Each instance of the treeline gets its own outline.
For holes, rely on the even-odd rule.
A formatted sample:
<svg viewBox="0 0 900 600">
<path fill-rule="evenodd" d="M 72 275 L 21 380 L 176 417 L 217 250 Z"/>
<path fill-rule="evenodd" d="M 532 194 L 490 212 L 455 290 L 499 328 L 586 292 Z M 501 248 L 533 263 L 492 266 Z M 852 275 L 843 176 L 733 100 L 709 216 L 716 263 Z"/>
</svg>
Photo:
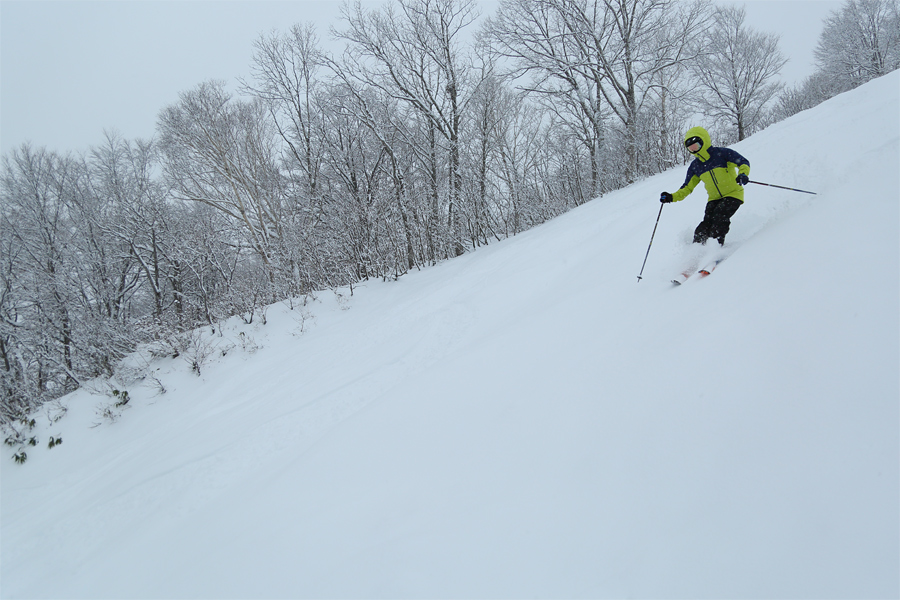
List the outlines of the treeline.
<svg viewBox="0 0 900 600">
<path fill-rule="evenodd" d="M 160 112 L 156 139 L 129 141 L 112 134 L 103 145 L 78 154 L 63 155 L 26 145 L 2 158 L 0 254 L 0 420 L 6 424 L 93 377 L 113 374 L 120 359 L 141 343 L 152 341 L 175 355 L 193 328 L 238 315 L 251 322 L 270 303 L 373 278 L 391 279 L 526 230 L 591 199 L 685 161 L 681 136 L 698 111 L 721 144 L 739 140 L 829 92 L 810 84 L 784 92 L 774 80 L 785 61 L 774 37 L 746 27 L 742 8 L 717 9 L 704 0 L 503 0 L 496 14 L 479 21 L 473 0 L 396 0 L 375 11 L 347 4 L 332 35 L 346 44 L 342 55 L 327 55 L 312 25 L 298 25 L 256 41 L 250 80 L 241 82 L 239 97 L 229 93 L 224 82 L 203 82 Z M 828 73 L 833 91 L 898 68 L 897 1 L 850 2 L 821 35 L 822 73 Z M 880 62 L 836 72 L 832 64 L 832 29 L 849 30 L 846 18 L 862 24 L 875 6 L 889 41 L 878 45 Z M 869 61 L 870 52 L 846 60 Z"/>
<path fill-rule="evenodd" d="M 799 84 L 780 93 L 773 114 L 774 120 L 780 120 L 817 105 L 825 100 L 900 68 L 900 4 L 895 0 L 846 0 L 840 9 L 832 12 L 825 21 L 814 53 L 816 68 L 814 73 Z"/>
</svg>

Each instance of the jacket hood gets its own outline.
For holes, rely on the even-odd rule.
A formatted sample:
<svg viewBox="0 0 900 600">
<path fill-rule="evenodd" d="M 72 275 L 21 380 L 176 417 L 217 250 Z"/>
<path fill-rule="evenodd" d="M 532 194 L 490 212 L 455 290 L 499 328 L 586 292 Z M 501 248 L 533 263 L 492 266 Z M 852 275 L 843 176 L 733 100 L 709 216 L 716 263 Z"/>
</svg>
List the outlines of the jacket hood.
<svg viewBox="0 0 900 600">
<path fill-rule="evenodd" d="M 686 141 L 693 137 L 700 137 L 703 141 L 703 145 L 698 153 L 694 155 L 704 161 L 708 160 L 710 156 L 708 151 L 711 146 L 711 139 L 709 133 L 702 127 L 696 126 L 698 127 L 693 127 L 686 132 L 684 139 Z"/>
</svg>

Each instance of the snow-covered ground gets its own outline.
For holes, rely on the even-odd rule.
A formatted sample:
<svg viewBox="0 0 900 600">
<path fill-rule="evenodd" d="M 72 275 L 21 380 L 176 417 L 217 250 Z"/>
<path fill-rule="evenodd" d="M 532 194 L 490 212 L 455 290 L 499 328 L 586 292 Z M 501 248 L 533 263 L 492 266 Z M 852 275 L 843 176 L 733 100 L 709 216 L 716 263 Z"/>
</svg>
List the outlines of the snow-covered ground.
<svg viewBox="0 0 900 600">
<path fill-rule="evenodd" d="M 117 398 L 80 391 L 64 399 L 66 417 L 50 423 L 59 408 L 40 412 L 26 464 L 17 466 L 8 447 L 2 455 L 2 597 L 105 598 L 379 598 L 432 597 L 875 598 L 900 596 L 900 90 L 900 73 L 896 72 L 767 129 L 734 147 L 752 161 L 751 179 L 819 192 L 815 196 L 750 185 L 723 252 L 729 256 L 710 277 L 674 287 L 669 281 L 688 259 L 690 236 L 704 209 L 703 191 L 664 209 L 641 283 L 636 280 L 657 215 L 659 193 L 681 185 L 684 166 L 604 197 L 520 236 L 388 283 L 372 282 L 341 294 L 322 293 L 306 307 L 271 306 L 266 325 L 230 322 L 198 376 L 183 357 L 155 361 L 143 383 L 117 384 L 132 399 L 115 422 L 99 414 Z M 64 445 L 48 450 L 49 436 L 62 437 Z"/>
</svg>

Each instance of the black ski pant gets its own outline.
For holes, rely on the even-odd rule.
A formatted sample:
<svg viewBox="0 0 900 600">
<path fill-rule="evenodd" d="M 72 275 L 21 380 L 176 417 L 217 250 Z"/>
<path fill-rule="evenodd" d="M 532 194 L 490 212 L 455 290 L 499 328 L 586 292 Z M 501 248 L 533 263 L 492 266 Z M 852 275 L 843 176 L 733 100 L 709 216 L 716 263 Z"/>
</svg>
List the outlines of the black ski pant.
<svg viewBox="0 0 900 600">
<path fill-rule="evenodd" d="M 705 211 L 704 219 L 695 230 L 693 242 L 703 244 L 710 238 L 718 240 L 720 244 L 724 244 L 724 239 L 730 228 L 730 219 L 741 206 L 742 201 L 732 197 L 725 197 L 717 200 L 708 201 Z"/>
</svg>

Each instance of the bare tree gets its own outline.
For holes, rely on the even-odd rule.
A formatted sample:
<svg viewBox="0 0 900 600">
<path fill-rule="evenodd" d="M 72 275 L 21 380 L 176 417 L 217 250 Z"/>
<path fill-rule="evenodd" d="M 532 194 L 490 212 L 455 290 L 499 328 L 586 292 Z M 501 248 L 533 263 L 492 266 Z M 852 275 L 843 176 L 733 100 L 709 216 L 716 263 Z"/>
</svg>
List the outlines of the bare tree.
<svg viewBox="0 0 900 600">
<path fill-rule="evenodd" d="M 574 94 L 584 114 L 599 131 L 600 125 L 600 96 L 623 127 L 625 183 L 633 182 L 638 174 L 638 140 L 641 115 L 651 91 L 659 85 L 657 74 L 697 57 L 703 48 L 693 42 L 703 33 L 708 7 L 707 0 L 684 2 L 674 0 L 504 0 L 500 12 L 498 38 L 516 62 L 520 73 L 531 72 L 536 78 L 535 89 Z M 557 81 L 568 87 L 546 89 L 551 81 Z"/>
<path fill-rule="evenodd" d="M 284 157 L 281 163 L 289 184 L 281 217 L 281 232 L 278 241 L 277 261 L 291 283 L 291 294 L 306 293 L 312 288 L 311 282 L 317 278 L 311 272 L 319 272 L 316 242 L 322 233 L 323 192 L 322 171 L 326 157 L 327 121 L 329 108 L 322 98 L 330 85 L 319 77 L 327 60 L 319 45 L 319 39 L 312 24 L 295 24 L 288 32 L 263 35 L 255 42 L 252 67 L 253 81 L 243 83 L 242 90 L 262 100 L 284 145 Z"/>
<path fill-rule="evenodd" d="M 286 35 L 274 33 L 261 37 L 255 42 L 252 69 L 254 82 L 244 82 L 244 90 L 269 103 L 272 118 L 279 134 L 287 145 L 294 166 L 302 173 L 304 195 L 313 200 L 318 194 L 318 182 L 322 165 L 323 111 L 317 93 L 320 82 L 317 75 L 326 60 L 319 46 L 319 41 L 312 24 L 295 24 Z"/>
<path fill-rule="evenodd" d="M 815 51 L 816 65 L 821 73 L 828 76 L 842 90 L 847 90 L 892 71 L 900 68 L 900 3 L 896 0 L 847 0 L 840 10 L 832 13 L 826 20 Z"/>
<path fill-rule="evenodd" d="M 602 46 L 602 41 L 596 37 L 597 28 L 591 29 L 589 37 L 574 34 L 571 28 L 572 22 L 567 16 L 565 3 L 551 0 L 503 0 L 496 15 L 488 21 L 486 29 L 502 56 L 513 61 L 508 75 L 519 83 L 521 88 L 537 97 L 548 111 L 556 115 L 558 124 L 569 129 L 570 133 L 580 141 L 590 158 L 590 197 L 600 194 L 601 153 L 606 137 L 606 119 L 610 109 L 604 98 L 601 86 L 605 76 L 604 67 L 597 59 L 596 48 Z M 530 74 L 531 80 L 526 83 L 519 78 Z"/>
<path fill-rule="evenodd" d="M 707 117 L 724 121 L 735 130 L 738 142 L 753 133 L 760 125 L 767 107 L 783 86 L 774 79 L 787 61 L 778 48 L 778 35 L 757 32 L 745 25 L 746 13 L 744 7 L 718 7 L 714 15 L 714 26 L 709 30 L 706 40 L 707 53 L 698 57 L 694 64 L 693 72 L 705 92 L 700 100 L 700 106 Z"/>
<path fill-rule="evenodd" d="M 683 162 L 685 155 L 682 142 L 687 120 L 694 113 L 695 107 L 694 97 L 696 93 L 686 75 L 688 64 L 678 64 L 668 69 L 660 70 L 655 77 L 657 85 L 652 89 L 642 115 L 639 152 L 639 171 L 646 174 L 656 174 Z"/>
<path fill-rule="evenodd" d="M 541 160 L 544 156 L 543 148 L 549 130 L 542 127 L 543 110 L 537 104 L 524 102 L 521 96 L 509 93 L 502 98 L 504 117 L 497 125 L 498 147 L 497 151 L 498 157 L 494 164 L 493 170 L 497 185 L 501 192 L 498 196 L 497 211 L 505 237 L 516 235 L 545 220 L 541 209 L 542 199 L 538 178 L 541 172 Z"/>
<path fill-rule="evenodd" d="M 439 187 L 437 155 L 439 136 L 447 145 L 446 170 L 448 181 L 447 227 L 456 236 L 459 231 L 458 208 L 461 197 L 460 138 L 464 109 L 478 83 L 472 80 L 461 44 L 463 33 L 477 17 L 475 0 L 397 0 L 398 12 L 389 4 L 380 11 L 364 11 L 358 1 L 354 8 L 344 5 L 344 16 L 349 28 L 336 34 L 351 43 L 343 60 L 345 71 L 363 85 L 375 88 L 412 108 L 424 125 L 426 152 L 432 156 L 430 168 L 433 177 L 432 200 L 435 209 Z M 453 245 L 455 255 L 463 251 L 458 239 Z"/>
<path fill-rule="evenodd" d="M 4 158 L 2 196 L 4 238 L 10 242 L 3 245 L 18 249 L 10 255 L 17 261 L 8 267 L 14 280 L 6 282 L 3 330 L 8 344 L 7 352 L 15 353 L 21 371 L 27 382 L 24 390 L 39 401 L 70 391 L 81 382 L 77 367 L 78 355 L 75 328 L 79 323 L 74 307 L 77 303 L 78 289 L 73 286 L 73 253 L 68 252 L 77 230 L 70 218 L 68 206 L 74 162 L 42 149 L 36 150 L 25 146 Z"/>
<path fill-rule="evenodd" d="M 485 72 L 481 78 L 482 82 L 470 105 L 472 117 L 466 137 L 470 140 L 470 147 L 464 158 L 464 169 L 468 174 L 464 179 L 466 192 L 470 199 L 467 203 L 467 228 L 473 247 L 489 243 L 489 236 L 498 239 L 492 209 L 496 201 L 491 184 L 491 166 L 498 160 L 500 134 L 503 122 L 507 114 L 507 93 L 500 79 L 493 74 L 493 66 L 485 63 Z"/>
<path fill-rule="evenodd" d="M 232 100 L 225 90 L 223 82 L 212 81 L 202 84 L 190 91 L 181 94 L 179 103 L 168 107 L 161 112 L 158 127 L 161 134 L 161 145 L 165 158 L 165 171 L 175 190 L 182 198 L 206 204 L 225 214 L 240 224 L 250 246 L 268 266 L 272 263 L 272 248 L 282 235 L 284 201 L 281 177 L 277 166 L 278 148 L 265 106 L 261 101 L 246 102 Z"/>
<path fill-rule="evenodd" d="M 119 227 L 132 184 L 127 173 L 100 169 L 83 159 L 25 147 L 4 158 L 2 184 L 2 293 L 0 300 L 0 355 L 3 367 L 3 419 L 18 410 L 71 391 L 87 378 L 112 374 L 116 364 L 143 337 L 142 329 L 130 327 L 135 318 L 143 278 L 129 242 L 108 233 Z"/>
<path fill-rule="evenodd" d="M 400 227 L 396 227 L 396 235 L 391 236 L 395 254 L 402 259 L 391 265 L 395 274 L 413 269 L 418 263 L 415 247 L 415 216 L 409 206 L 410 202 L 408 188 L 415 162 L 415 135 L 407 126 L 408 112 L 398 106 L 399 102 L 374 88 L 359 88 L 345 70 L 338 66 L 335 72 L 342 84 L 334 86 L 331 98 L 342 123 L 354 122 L 363 125 L 379 146 L 377 166 L 381 172 L 390 182 L 392 200 L 383 206 L 388 229 L 395 229 L 391 222 L 399 217 Z"/>
</svg>

